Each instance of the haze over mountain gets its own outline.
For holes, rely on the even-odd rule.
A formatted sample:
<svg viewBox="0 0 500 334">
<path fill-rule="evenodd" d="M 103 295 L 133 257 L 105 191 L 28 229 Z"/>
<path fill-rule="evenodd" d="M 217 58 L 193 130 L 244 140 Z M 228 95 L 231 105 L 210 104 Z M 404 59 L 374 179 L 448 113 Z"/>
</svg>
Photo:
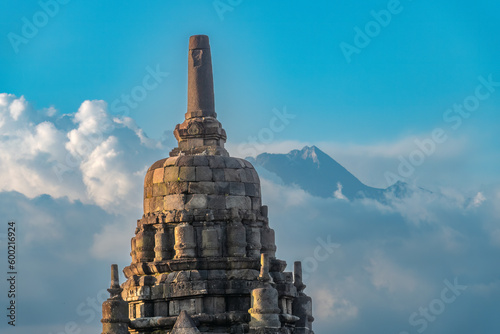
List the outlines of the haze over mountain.
<svg viewBox="0 0 500 334">
<path fill-rule="evenodd" d="M 332 197 L 347 199 L 363 198 L 363 197 L 375 199 L 383 201 L 387 193 L 392 193 L 398 197 L 405 196 L 409 190 L 407 184 L 403 182 L 398 182 L 385 189 L 371 187 L 363 183 L 339 163 L 315 146 L 306 146 L 300 150 L 293 150 L 286 154 L 279 154 L 263 153 L 254 158 L 248 158 L 255 166 L 259 166 L 276 175 L 287 185 L 296 185 L 313 195 L 325 198 Z"/>
</svg>

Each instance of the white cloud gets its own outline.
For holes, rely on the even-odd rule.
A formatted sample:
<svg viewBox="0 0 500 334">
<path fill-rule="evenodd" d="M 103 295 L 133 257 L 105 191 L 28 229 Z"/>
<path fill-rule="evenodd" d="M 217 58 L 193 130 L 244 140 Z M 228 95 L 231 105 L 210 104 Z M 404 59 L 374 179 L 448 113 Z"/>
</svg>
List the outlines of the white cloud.
<svg viewBox="0 0 500 334">
<path fill-rule="evenodd" d="M 487 295 L 494 300 L 500 298 L 497 279 L 500 275 L 500 269 L 492 265 L 500 254 L 500 192 L 497 186 L 472 191 L 470 196 L 451 186 L 432 193 L 418 191 L 403 200 L 391 196 L 386 204 L 367 199 L 355 201 L 315 197 L 300 188 L 285 186 L 270 175 L 261 174 L 263 202 L 269 206 L 270 224 L 276 231 L 279 258 L 285 258 L 290 266 L 294 259 L 316 261 L 315 269 L 307 273 L 306 292 L 314 297 L 315 332 L 320 333 L 341 332 L 346 334 L 365 332 L 368 327 L 383 332 L 395 332 L 408 327 L 408 315 L 439 296 L 444 280 L 459 276 L 459 281 L 472 287 L 451 307 L 446 310 L 448 316 L 438 319 L 453 328 L 451 321 L 468 313 L 460 313 L 461 307 L 471 312 L 484 306 L 480 299 Z M 72 121 L 69 128 L 61 126 L 54 113 L 44 110 L 38 117 L 28 102 L 12 95 L 0 94 L 0 162 L 3 170 L 0 174 L 1 211 L 5 217 L 12 217 L 25 225 L 20 240 L 27 255 L 25 265 L 38 275 L 25 276 L 27 290 L 25 295 L 33 299 L 24 304 L 42 310 L 47 296 L 65 296 L 70 304 L 58 303 L 40 316 L 56 323 L 61 314 L 84 324 L 74 310 L 89 292 L 75 291 L 74 287 L 93 283 L 92 291 L 109 284 L 109 261 L 129 263 L 130 242 L 136 219 L 141 217 L 142 182 L 147 166 L 168 154 L 157 141 L 148 139 L 132 119 L 113 119 L 107 112 L 107 104 L 102 101 L 85 101 L 76 113 L 64 116 Z M 412 141 L 408 138 L 392 144 L 359 146 L 316 144 L 351 170 L 357 170 L 369 180 L 395 162 L 394 158 L 412 148 Z M 466 146 L 457 141 L 455 150 L 435 157 L 442 162 L 421 166 L 426 172 L 432 168 L 446 166 L 450 159 L 461 158 Z M 285 152 L 303 146 L 298 142 L 285 142 L 265 147 L 267 152 Z M 325 243 L 329 241 L 343 245 L 331 251 Z M 62 169 L 62 182 L 54 171 L 57 166 Z M 54 326 L 45 327 L 51 330 L 61 327 Z M 478 319 L 488 321 L 484 315 Z"/>
<path fill-rule="evenodd" d="M 328 288 L 315 289 L 312 295 L 315 307 L 314 312 L 314 316 L 325 321 L 329 321 L 336 322 L 349 320 L 356 317 L 358 314 L 358 308 L 345 298 L 344 299 L 337 289 L 333 291 Z"/>
<path fill-rule="evenodd" d="M 474 198 L 472 202 L 473 206 L 477 207 L 481 205 L 486 199 L 482 192 L 478 192 Z"/>
<path fill-rule="evenodd" d="M 9 107 L 9 111 L 11 116 L 14 121 L 17 121 L 22 113 L 25 111 L 27 104 L 24 97 L 22 95 L 22 97 L 18 99 L 14 99 L 11 103 Z"/>
<path fill-rule="evenodd" d="M 25 99 L 7 94 L 0 94 L 0 129 L 4 135 L 0 139 L 0 161 L 3 170 L 0 176 L 0 191 L 17 191 L 29 197 L 47 194 L 56 198 L 66 196 L 72 200 L 79 200 L 85 203 L 94 203 L 109 211 L 116 211 L 141 208 L 143 175 L 137 172 L 144 171 L 153 162 L 152 157 L 161 158 L 164 153 L 160 142 L 148 138 L 132 119 L 113 118 L 108 114 L 106 101 L 84 101 L 76 113 L 63 116 L 73 120 L 74 127 L 67 129 L 59 128 L 54 106 L 36 113 Z"/>
<path fill-rule="evenodd" d="M 439 297 L 445 279 L 452 281 L 456 276 L 462 284 L 472 281 L 482 284 L 490 284 L 491 278 L 500 276 L 500 270 L 489 265 L 499 254 L 500 233 L 493 234 L 489 231 L 499 231 L 498 223 L 492 221 L 496 205 L 489 198 L 498 191 L 494 189 L 483 192 L 485 199 L 479 207 L 465 205 L 468 198 L 452 188 L 444 189 L 444 194 L 423 192 L 417 192 L 405 199 L 391 198 L 386 205 L 369 199 L 350 201 L 315 197 L 300 189 L 276 184 L 264 178 L 262 185 L 264 204 L 269 205 L 270 224 L 276 231 L 278 250 L 277 256 L 286 259 L 288 263 L 298 260 L 303 260 L 303 268 L 309 268 L 305 274 L 306 293 L 314 297 L 315 332 L 329 332 L 358 333 L 369 327 L 378 326 L 378 331 L 398 333 L 405 328 L 411 328 L 408 319 L 411 314 L 434 299 Z M 479 292 L 469 291 L 456 302 L 457 307 L 447 309 L 449 320 L 457 316 L 462 308 L 470 310 L 482 307 Z M 317 239 L 328 240 L 342 245 L 326 257 L 324 248 L 320 249 L 321 259 L 315 256 L 320 244 Z M 443 317 L 443 327 L 453 327 Z M 500 298 L 499 291 L 494 290 L 495 295 Z"/>
<path fill-rule="evenodd" d="M 415 274 L 404 268 L 392 263 L 384 253 L 380 251 L 375 251 L 375 254 L 370 257 L 369 264 L 365 269 L 370 273 L 372 284 L 378 289 L 386 289 L 392 293 L 403 293 L 416 291 L 417 283 L 417 279 Z"/>
<path fill-rule="evenodd" d="M 341 183 L 339 181 L 337 184 L 337 188 L 333 194 L 334 197 L 338 199 L 347 200 L 347 198 L 346 196 L 342 194 L 342 189 L 343 187 Z"/>
<path fill-rule="evenodd" d="M 135 229 L 134 219 L 130 219 L 127 221 L 122 221 L 117 224 L 108 224 L 98 233 L 94 234 L 93 243 L 90 252 L 92 256 L 98 259 L 113 261 L 115 262 L 119 260 L 126 262 L 130 261 L 130 241 L 133 236 L 133 232 Z"/>
</svg>

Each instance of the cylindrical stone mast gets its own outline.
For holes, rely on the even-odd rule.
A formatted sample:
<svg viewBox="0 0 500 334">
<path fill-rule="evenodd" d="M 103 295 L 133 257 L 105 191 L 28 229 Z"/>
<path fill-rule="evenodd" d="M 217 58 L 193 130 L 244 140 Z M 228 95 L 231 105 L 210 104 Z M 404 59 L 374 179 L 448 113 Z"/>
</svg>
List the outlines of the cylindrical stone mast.
<svg viewBox="0 0 500 334">
<path fill-rule="evenodd" d="M 212 67 L 211 54 L 208 35 L 195 35 L 190 37 L 189 44 L 188 73 L 188 102 L 186 119 L 194 117 L 208 117 L 206 116 L 216 117 L 215 111 L 213 78 Z"/>
<path fill-rule="evenodd" d="M 195 35 L 190 37 L 189 44 L 188 67 L 188 98 L 187 109 L 184 122 L 176 126 L 174 134 L 179 143 L 178 148 L 174 148 L 170 153 L 170 156 L 203 154 L 206 155 L 217 155 L 228 156 L 227 152 L 224 148 L 224 144 L 226 140 L 226 134 L 220 123 L 217 119 L 217 115 L 215 111 L 214 94 L 211 54 L 208 36 L 204 35 Z"/>
</svg>

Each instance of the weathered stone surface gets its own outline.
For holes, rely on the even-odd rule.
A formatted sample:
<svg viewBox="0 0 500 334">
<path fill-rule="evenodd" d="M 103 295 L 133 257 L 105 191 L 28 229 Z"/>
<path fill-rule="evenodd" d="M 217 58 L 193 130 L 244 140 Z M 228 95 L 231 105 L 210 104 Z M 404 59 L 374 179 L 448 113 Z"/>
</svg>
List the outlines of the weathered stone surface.
<svg viewBox="0 0 500 334">
<path fill-rule="evenodd" d="M 194 156 L 189 155 L 187 156 L 179 156 L 176 162 L 176 166 L 182 167 L 189 166 L 193 166 L 194 164 Z"/>
<path fill-rule="evenodd" d="M 152 170 L 163 167 L 163 165 L 167 158 L 166 158 L 159 160 L 154 163 L 153 164 L 149 169 L 150 170 Z"/>
<path fill-rule="evenodd" d="M 278 291 L 269 285 L 268 287 L 256 289 L 252 290 L 252 307 L 249 311 L 251 316 L 251 320 L 249 324 L 250 328 L 281 328 L 281 323 L 279 318 L 280 310 L 278 306 Z"/>
<path fill-rule="evenodd" d="M 211 169 L 207 166 L 197 166 L 196 169 L 196 181 L 211 181 L 212 179 L 212 173 Z"/>
<path fill-rule="evenodd" d="M 209 167 L 212 169 L 222 169 L 226 167 L 225 163 L 223 158 L 219 156 L 208 156 Z"/>
<path fill-rule="evenodd" d="M 226 201 L 225 196 L 221 195 L 208 195 L 207 200 L 208 200 L 207 205 L 208 208 L 216 210 L 225 209 L 226 203 Z"/>
<path fill-rule="evenodd" d="M 152 196 L 163 196 L 167 195 L 167 184 L 163 183 L 155 183 L 152 188 Z"/>
<path fill-rule="evenodd" d="M 247 160 L 243 160 L 243 161 L 245 165 L 245 167 L 253 169 L 254 168 L 252 164 L 248 161 Z"/>
<path fill-rule="evenodd" d="M 165 211 L 166 210 L 183 209 L 184 207 L 185 199 L 185 195 L 181 194 L 176 194 L 174 195 L 169 195 L 164 197 L 163 207 Z"/>
<path fill-rule="evenodd" d="M 201 248 L 202 252 L 202 256 L 207 257 L 216 257 L 220 256 L 221 250 L 219 233 L 217 229 L 213 227 L 209 227 L 202 230 L 202 243 Z"/>
<path fill-rule="evenodd" d="M 163 167 L 172 166 L 174 166 L 175 165 L 177 160 L 180 157 L 170 157 L 166 159 L 164 163 Z"/>
<path fill-rule="evenodd" d="M 172 334 L 193 334 L 200 333 L 195 324 L 191 318 L 185 310 L 181 310 L 179 315 L 171 333 Z"/>
<path fill-rule="evenodd" d="M 261 229 L 261 241 L 262 247 L 261 251 L 266 254 L 273 258 L 275 257 L 276 250 L 277 248 L 275 244 L 275 233 L 273 229 L 269 228 L 265 228 Z"/>
<path fill-rule="evenodd" d="M 256 197 L 250 197 L 251 199 L 251 205 L 252 209 L 257 211 L 260 210 L 261 206 L 261 198 L 258 196 L 254 196 Z"/>
<path fill-rule="evenodd" d="M 259 177 L 257 173 L 254 169 L 251 169 L 250 171 L 252 175 L 253 179 L 253 182 L 256 183 L 260 183 L 260 181 Z"/>
<path fill-rule="evenodd" d="M 151 204 L 152 198 L 145 198 L 143 202 L 143 205 L 144 213 L 150 213 L 151 211 Z"/>
<path fill-rule="evenodd" d="M 153 196 L 153 187 L 149 186 L 148 186 L 144 188 L 144 198 L 149 198 Z"/>
<path fill-rule="evenodd" d="M 226 196 L 230 194 L 230 187 L 229 182 L 216 182 L 215 185 L 215 193 L 220 195 L 224 195 Z"/>
<path fill-rule="evenodd" d="M 255 197 L 253 196 L 258 196 L 258 193 L 256 185 L 252 183 L 246 183 L 244 184 L 245 188 L 245 195 L 248 196 Z"/>
<path fill-rule="evenodd" d="M 215 183 L 213 182 L 190 182 L 189 185 L 189 193 L 194 194 L 215 194 L 215 188 L 216 190 Z"/>
<path fill-rule="evenodd" d="M 187 200 L 185 206 L 186 209 L 202 209 L 207 208 L 207 195 L 205 194 L 190 194 L 192 195 L 187 195 Z"/>
<path fill-rule="evenodd" d="M 174 181 L 178 181 L 179 175 L 179 167 L 171 166 L 170 167 L 166 167 L 164 170 L 164 180 L 165 182 Z"/>
<path fill-rule="evenodd" d="M 220 169 L 216 168 L 218 169 L 212 169 L 212 171 L 213 181 L 217 182 L 221 181 L 225 181 L 225 174 L 224 169 Z"/>
<path fill-rule="evenodd" d="M 167 190 L 167 194 L 183 194 L 188 192 L 188 190 L 189 182 L 178 181 L 175 181 L 171 182 L 167 182 L 166 185 Z"/>
<path fill-rule="evenodd" d="M 247 247 L 247 253 L 248 257 L 260 257 L 261 246 L 262 248 L 261 242 L 260 229 L 250 227 L 246 229 Z"/>
<path fill-rule="evenodd" d="M 200 155 L 198 156 L 194 156 L 193 164 L 196 166 L 208 166 L 208 158 L 205 156 Z"/>
<path fill-rule="evenodd" d="M 231 169 L 236 169 L 241 168 L 241 166 L 239 162 L 236 158 L 229 157 L 225 157 L 223 158 L 226 166 L 226 168 Z"/>
<path fill-rule="evenodd" d="M 164 181 L 164 168 L 162 167 L 160 168 L 158 168 L 153 171 L 153 184 L 158 183 L 160 183 Z"/>
<path fill-rule="evenodd" d="M 227 240 L 228 246 L 228 256 L 233 257 L 246 257 L 246 251 L 247 241 L 246 232 L 245 228 L 241 222 L 237 221 L 232 221 L 227 228 L 228 242 Z"/>
<path fill-rule="evenodd" d="M 307 296 L 298 296 L 294 298 L 292 308 L 293 314 L 301 320 L 296 322 L 296 328 L 303 330 L 299 333 L 312 333 L 311 328 L 312 330 L 312 323 L 314 319 L 312 315 L 312 298 Z"/>
<path fill-rule="evenodd" d="M 155 212 L 162 211 L 164 208 L 164 197 L 160 196 L 156 197 L 152 197 L 151 208 L 151 212 Z"/>
<path fill-rule="evenodd" d="M 146 187 L 147 186 L 152 186 L 153 182 L 153 173 L 155 173 L 151 170 L 149 170 L 146 174 L 144 183 Z"/>
<path fill-rule="evenodd" d="M 155 253 L 155 257 L 154 261 L 159 262 L 157 261 L 161 261 L 174 257 L 170 250 L 169 244 L 172 242 L 170 237 L 168 229 L 165 224 L 161 224 L 156 227 L 155 240 L 155 247 L 154 249 Z"/>
<path fill-rule="evenodd" d="M 245 184 L 241 182 L 229 182 L 230 188 L 230 194 L 233 195 L 240 196 L 244 196 L 246 192 L 245 191 Z"/>
<path fill-rule="evenodd" d="M 241 182 L 240 171 L 239 169 L 226 169 L 224 170 L 225 176 L 225 180 L 231 182 Z"/>
<path fill-rule="evenodd" d="M 251 207 L 251 201 L 249 197 L 245 196 L 236 196 L 228 195 L 226 199 L 226 208 L 229 209 L 235 208 L 242 209 L 250 209 Z"/>
<path fill-rule="evenodd" d="M 193 226 L 188 223 L 182 223 L 175 227 L 175 244 L 174 248 L 176 252 L 175 257 L 176 259 L 188 257 L 190 258 L 195 256 L 196 244 L 195 239 L 194 230 Z"/>
<path fill-rule="evenodd" d="M 196 172 L 195 174 L 196 168 L 194 167 L 180 167 L 179 176 L 179 180 L 182 181 L 195 181 L 196 179 Z"/>
</svg>

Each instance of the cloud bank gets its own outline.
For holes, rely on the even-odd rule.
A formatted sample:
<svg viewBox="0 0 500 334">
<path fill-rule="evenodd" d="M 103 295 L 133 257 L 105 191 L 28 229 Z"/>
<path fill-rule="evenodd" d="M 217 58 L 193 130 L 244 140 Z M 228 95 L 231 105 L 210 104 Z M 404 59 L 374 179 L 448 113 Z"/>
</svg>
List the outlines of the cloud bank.
<svg viewBox="0 0 500 334">
<path fill-rule="evenodd" d="M 389 333 L 496 333 L 500 323 L 496 314 L 500 297 L 500 269 L 495 264 L 500 252 L 500 189 L 497 185 L 477 186 L 474 192 L 465 193 L 452 187 L 442 187 L 436 192 L 415 192 L 406 199 L 390 198 L 385 205 L 372 200 L 343 200 L 340 186 L 337 198 L 314 197 L 300 188 L 285 186 L 270 174 L 261 173 L 263 201 L 269 206 L 271 226 L 276 230 L 278 250 L 277 256 L 286 260 L 290 268 L 295 260 L 303 261 L 306 290 L 314 299 L 315 333 L 359 333 L 366 332 Z M 22 97 L 0 93 L 0 165 L 0 212 L 4 220 L 18 221 L 22 297 L 20 301 L 21 326 L 16 328 L 16 334 L 32 333 L 35 327 L 41 334 L 62 332 L 71 321 L 84 333 L 99 327 L 100 301 L 109 282 L 109 263 L 118 262 L 121 268 L 129 262 L 130 243 L 136 219 L 141 217 L 142 183 L 146 168 L 156 160 L 166 156 L 168 151 L 160 142 L 149 139 L 131 118 L 110 116 L 105 101 L 85 101 L 75 113 L 60 116 L 53 108 L 36 110 Z M 351 153 L 359 157 L 373 151 L 362 148 Z M 5 323 L 0 323 L 1 332 L 9 332 Z M 373 149 L 379 160 L 385 154 Z M 292 143 L 295 149 L 302 144 Z"/>
</svg>

